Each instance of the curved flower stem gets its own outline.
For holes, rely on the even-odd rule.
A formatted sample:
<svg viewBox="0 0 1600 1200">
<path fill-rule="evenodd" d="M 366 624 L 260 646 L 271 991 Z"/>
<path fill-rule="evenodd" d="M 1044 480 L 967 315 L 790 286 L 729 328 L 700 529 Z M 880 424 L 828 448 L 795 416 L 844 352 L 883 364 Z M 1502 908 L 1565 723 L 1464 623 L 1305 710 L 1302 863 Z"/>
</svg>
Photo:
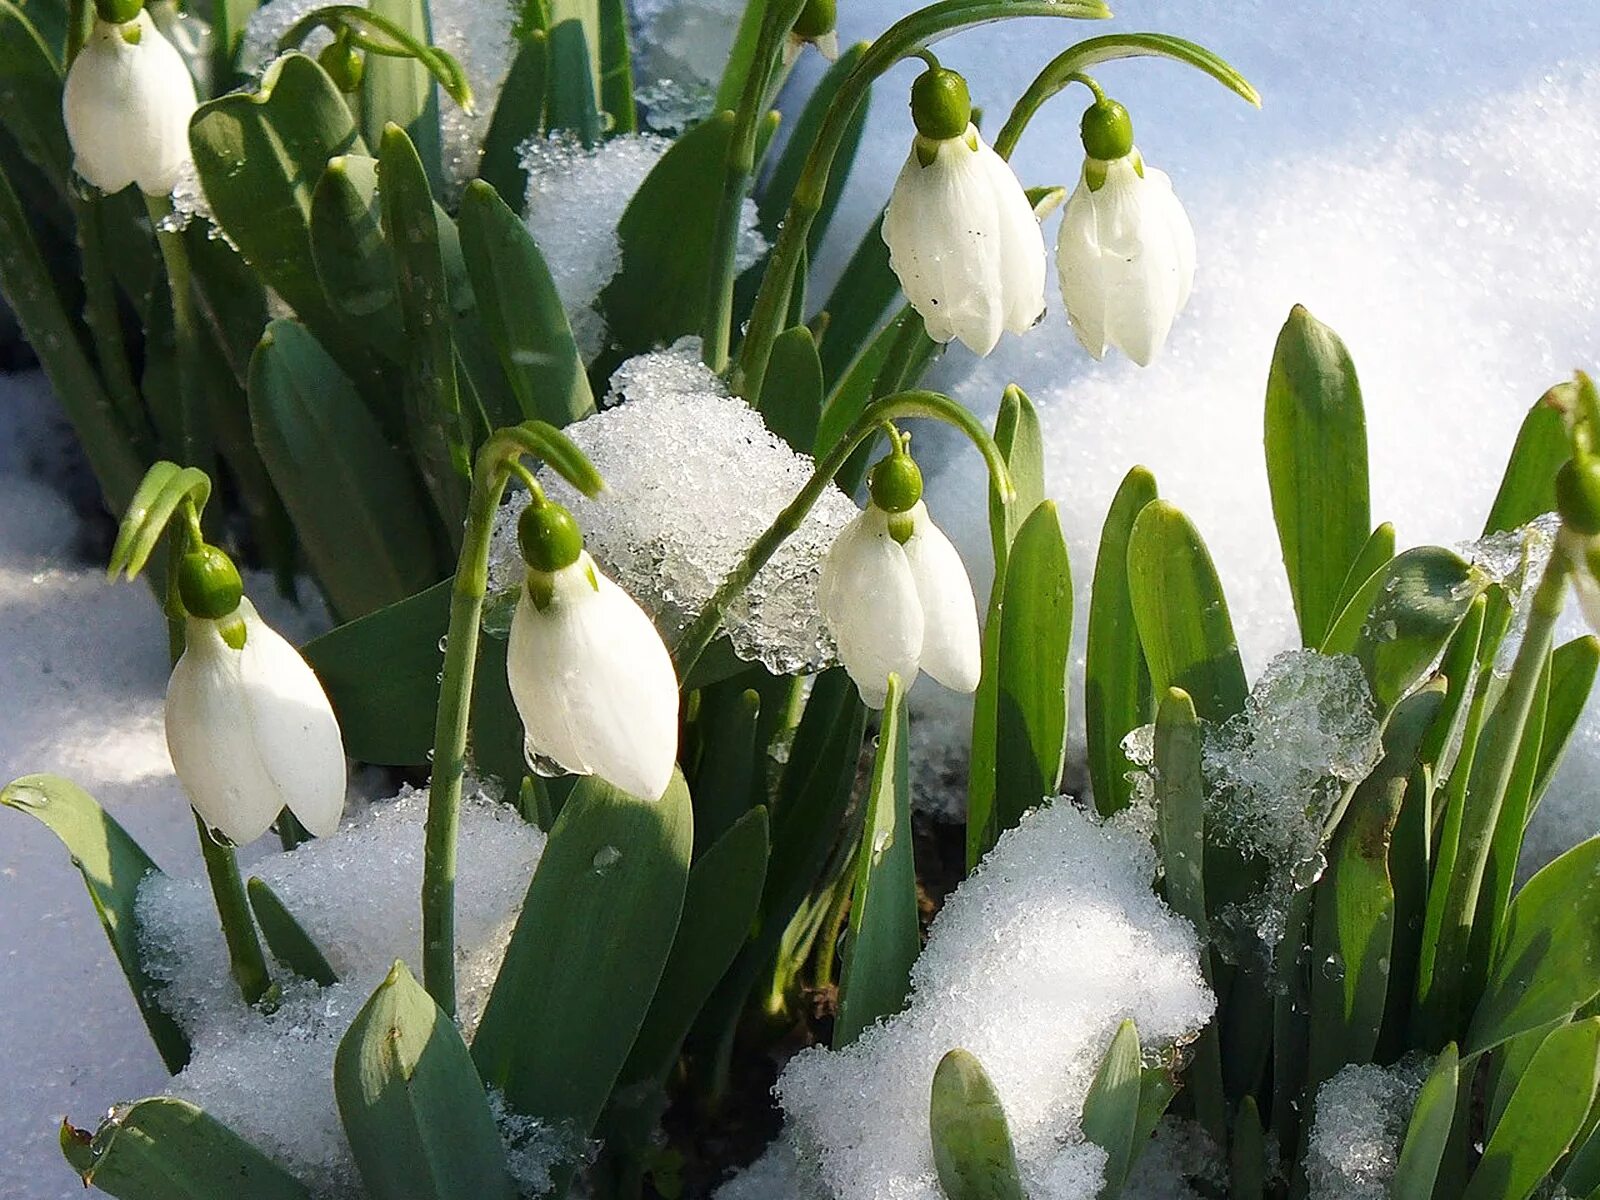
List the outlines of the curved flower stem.
<svg viewBox="0 0 1600 1200">
<path fill-rule="evenodd" d="M 318 27 L 324 27 L 335 33 L 347 32 L 354 44 L 365 51 L 387 57 L 410 57 L 422 65 L 468 115 L 474 112 L 473 94 L 463 67 L 454 56 L 438 47 L 425 44 L 388 17 L 359 5 L 330 5 L 312 11 L 295 23 L 278 40 L 279 52 L 298 48 L 308 34 Z"/>
<path fill-rule="evenodd" d="M 820 211 L 832 165 L 853 116 L 871 83 L 902 59 L 959 30 L 1012 17 L 1041 16 L 1089 19 L 1109 18 L 1111 12 L 1098 0 L 943 0 L 902 18 L 876 39 L 842 83 L 824 118 L 804 165 L 760 285 L 741 352 L 730 381 L 735 391 L 748 400 L 757 400 L 774 341 L 780 333 L 812 224 Z"/>
<path fill-rule="evenodd" d="M 1099 63 L 1126 58 L 1152 56 L 1169 58 L 1192 66 L 1211 76 L 1259 109 L 1260 97 L 1252 85 L 1230 64 L 1204 47 L 1184 39 L 1156 33 L 1124 33 L 1093 38 L 1074 45 L 1049 63 L 1020 97 L 994 141 L 993 148 L 1000 157 L 1008 159 L 1029 122 L 1045 102 L 1075 82 L 1084 83 L 1099 95 L 1098 87 L 1083 73 Z"/>
<path fill-rule="evenodd" d="M 884 423 L 907 418 L 934 418 L 956 427 L 970 439 L 983 456 L 993 482 L 1004 503 L 1010 503 L 1016 494 L 1004 458 L 988 432 L 968 410 L 938 392 L 908 389 L 870 404 L 818 465 L 804 486 L 751 546 L 692 623 L 679 638 L 672 654 L 680 681 L 687 679 L 691 670 L 718 631 L 728 605 L 743 590 L 789 536 L 797 531 L 809 512 L 855 449 L 867 439 L 881 432 Z"/>
<path fill-rule="evenodd" d="M 580 490 L 591 497 L 604 486 L 596 470 L 566 436 L 544 422 L 534 421 L 494 432 L 480 450 L 474 468 L 464 534 L 454 580 L 435 732 L 425 834 L 425 854 L 421 899 L 423 923 L 423 975 L 425 988 L 447 1015 L 455 1013 L 454 891 L 459 814 L 464 779 L 470 710 L 483 605 L 486 596 L 490 541 L 494 517 L 511 474 L 520 470 L 522 455 L 542 458 Z"/>
<path fill-rule="evenodd" d="M 760 116 L 765 109 L 781 46 L 806 0 L 771 0 L 766 10 L 750 70 L 746 78 L 726 156 L 722 194 L 718 206 L 711 248 L 707 295 L 702 325 L 702 361 L 712 370 L 721 373 L 728 365 L 736 271 L 737 246 L 741 212 L 755 169 L 755 150 Z"/>
</svg>

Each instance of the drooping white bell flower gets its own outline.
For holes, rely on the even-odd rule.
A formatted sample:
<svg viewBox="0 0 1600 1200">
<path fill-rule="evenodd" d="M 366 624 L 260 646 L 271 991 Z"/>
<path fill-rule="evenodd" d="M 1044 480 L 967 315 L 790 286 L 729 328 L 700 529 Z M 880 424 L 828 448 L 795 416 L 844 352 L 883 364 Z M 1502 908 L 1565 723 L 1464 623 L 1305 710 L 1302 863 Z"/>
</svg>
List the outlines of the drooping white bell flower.
<svg viewBox="0 0 1600 1200">
<path fill-rule="evenodd" d="M 1004 331 L 1023 333 L 1037 323 L 1044 310 L 1045 248 L 1038 222 L 1016 173 L 982 139 L 971 122 L 966 84 L 957 73 L 940 68 L 927 70 L 913 86 L 912 108 L 918 131 L 909 157 L 896 182 L 883 218 L 882 235 L 889 249 L 891 265 L 909 302 L 923 319 L 929 338 L 942 343 L 958 338 L 978 355 L 988 355 Z"/>
<path fill-rule="evenodd" d="M 558 504 L 537 500 L 525 510 L 518 530 L 530 571 L 511 623 L 507 661 L 509 689 L 525 728 L 527 750 L 572 774 L 594 774 L 635 796 L 658 800 L 672 779 L 678 743 L 678 682 L 671 658 L 650 619 L 631 597 L 601 572 L 585 550 L 570 514 Z"/>
<path fill-rule="evenodd" d="M 340 730 L 324 688 L 298 651 L 260 618 L 252 604 L 232 590 L 233 602 L 207 603 L 188 577 L 191 554 L 180 577 L 180 591 L 187 609 L 185 649 L 170 677 L 165 706 L 166 737 L 174 769 L 192 805 L 205 823 L 238 845 L 263 835 L 285 807 L 317 837 L 336 832 L 346 792 L 346 763 Z M 198 564 L 197 570 L 239 576 L 218 551 L 208 567 Z"/>
<path fill-rule="evenodd" d="M 1120 104 L 1100 100 L 1084 116 L 1084 142 L 1088 155 L 1077 187 L 1065 206 L 1057 247 L 1057 263 L 1063 299 L 1071 324 L 1081 343 L 1098 360 L 1113 345 L 1142 367 L 1150 363 L 1165 341 L 1175 318 L 1188 301 L 1197 264 L 1193 228 L 1165 173 L 1146 165 L 1132 142 L 1131 122 Z"/>
<path fill-rule="evenodd" d="M 951 690 L 974 692 L 981 672 L 981 653 L 974 590 L 957 550 L 929 516 L 920 496 L 920 476 L 907 454 L 895 453 L 880 462 L 873 472 L 872 499 L 865 510 L 839 533 L 822 564 L 818 592 L 818 604 L 838 647 L 839 657 L 868 707 L 881 708 L 886 700 L 888 674 L 895 673 L 910 687 L 920 669 Z"/>
<path fill-rule="evenodd" d="M 190 155 L 187 126 L 198 104 L 194 82 L 179 51 L 161 34 L 148 13 L 141 10 L 135 18 L 119 25 L 96 18 L 92 32 L 68 71 L 63 94 L 63 114 L 78 174 L 105 193 L 115 193 L 135 182 L 147 196 L 169 195 Z"/>
</svg>

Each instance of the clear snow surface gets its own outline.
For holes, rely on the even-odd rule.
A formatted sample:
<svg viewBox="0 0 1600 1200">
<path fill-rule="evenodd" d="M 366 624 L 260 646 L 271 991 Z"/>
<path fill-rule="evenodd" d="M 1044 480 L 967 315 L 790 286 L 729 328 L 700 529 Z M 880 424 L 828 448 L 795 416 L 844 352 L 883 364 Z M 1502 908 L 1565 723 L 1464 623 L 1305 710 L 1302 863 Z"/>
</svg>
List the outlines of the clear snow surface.
<svg viewBox="0 0 1600 1200">
<path fill-rule="evenodd" d="M 1144 372 L 1115 357 L 1097 365 L 1076 346 L 1053 294 L 1044 325 L 981 363 L 953 349 L 934 376 L 982 414 L 992 414 L 1005 382 L 1020 382 L 1040 406 L 1049 446 L 1050 491 L 1060 499 L 1080 590 L 1088 586 L 1100 522 L 1118 479 L 1140 461 L 1206 534 L 1227 589 L 1252 679 L 1294 639 L 1260 452 L 1261 401 L 1273 339 L 1292 302 L 1302 302 L 1345 337 L 1361 373 L 1369 419 L 1375 518 L 1395 521 L 1403 544 L 1468 541 L 1478 533 L 1520 417 L 1542 390 L 1577 366 L 1600 367 L 1600 226 L 1600 29 L 1590 0 L 1448 6 L 1432 0 L 1352 0 L 1342 6 L 1121 0 L 1114 28 L 1167 30 L 1205 42 L 1241 67 L 1266 97 L 1260 113 L 1176 64 L 1127 62 L 1101 67 L 1099 79 L 1131 109 L 1146 159 L 1170 173 L 1196 227 L 1200 265 L 1194 295 L 1163 356 Z M 36 376 L 0 376 L 0 634 L 8 687 L 0 737 L 0 775 L 56 770 L 89 787 L 173 876 L 199 874 L 188 810 L 171 778 L 159 718 L 166 668 L 162 629 L 145 590 L 106 584 L 100 565 L 79 557 L 72 509 L 36 478 L 50 456 L 48 401 Z M 0 813 L 0 993 L 8 1007 L 0 1041 L 0 1196 L 52 1200 L 84 1195 L 54 1145 L 60 1117 L 91 1125 L 111 1102 L 161 1090 L 166 1082 L 78 880 L 52 835 L 32 821 Z M 1043 20 L 983 28 L 940 44 L 943 60 L 967 72 L 991 130 L 1032 73 L 1070 38 L 1104 30 Z M 823 273 L 836 272 L 886 196 L 911 136 L 903 99 L 915 69 L 905 66 L 882 85 Z M 1600 709 L 1592 706 L 1561 776 L 1540 812 L 1530 853 L 1542 857 L 1600 828 L 1600 814 L 1580 800 L 1600 781 Z M 952 446 L 945 469 L 930 471 L 928 497 L 936 519 L 971 554 L 983 589 L 983 488 L 975 455 Z M 1078 169 L 1075 128 L 1083 97 L 1067 96 L 1046 107 L 1014 159 L 1026 184 L 1070 184 Z M 646 23 L 659 31 L 729 30 L 725 2 L 649 3 Z M 943 692 L 924 707 L 921 741 L 947 751 L 964 718 Z M 906 4 L 858 0 L 841 11 L 844 40 L 876 33 Z M 1164 1130 L 1164 1156 L 1193 1158 L 1192 1132 Z M 681 45 L 653 56 L 676 70 L 696 56 Z M 770 1161 L 768 1197 L 782 1195 L 785 1163 Z M 484 46 L 485 75 L 499 68 L 499 46 Z M 1350 1179 L 1352 1163 L 1328 1154 L 1327 1162 Z"/>
</svg>

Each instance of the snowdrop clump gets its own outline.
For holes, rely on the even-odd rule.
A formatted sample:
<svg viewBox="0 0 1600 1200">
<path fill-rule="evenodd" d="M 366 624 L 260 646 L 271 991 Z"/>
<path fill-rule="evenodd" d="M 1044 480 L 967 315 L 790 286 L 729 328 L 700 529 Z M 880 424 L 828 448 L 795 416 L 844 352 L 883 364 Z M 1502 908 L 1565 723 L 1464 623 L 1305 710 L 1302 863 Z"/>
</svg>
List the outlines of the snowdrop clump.
<svg viewBox="0 0 1600 1200">
<path fill-rule="evenodd" d="M 671 348 L 632 359 L 613 376 L 609 407 L 565 431 L 605 478 L 607 489 L 591 501 L 553 476 L 545 483 L 550 497 L 572 510 L 594 560 L 650 613 L 669 643 L 702 608 L 737 561 L 811 475 L 814 463 L 767 430 L 758 413 L 736 397 L 699 361 L 694 339 L 683 339 Z M 838 531 L 858 514 L 854 504 L 830 486 L 797 533 L 788 539 L 731 608 L 726 629 L 736 653 L 780 673 L 816 670 L 833 662 L 834 647 L 816 607 L 822 559 Z M 498 592 L 521 582 L 522 559 L 516 544 L 516 525 L 528 498 L 519 493 L 498 514 L 491 556 L 491 588 Z"/>
<path fill-rule="evenodd" d="M 1191 1040 L 1211 1016 L 1214 1001 L 1199 972 L 1199 948 L 1192 926 L 1173 915 L 1149 889 L 1156 865 L 1147 841 L 1118 827 L 1098 824 L 1063 799 L 1024 817 L 947 901 L 914 968 L 911 997 L 904 1011 L 869 1029 L 845 1050 L 808 1049 L 793 1059 L 776 1086 L 801 1163 L 838 1200 L 935 1200 L 940 1195 L 928 1140 L 928 1094 L 935 1066 L 946 1051 L 963 1046 L 983 1062 L 1005 1106 L 1025 1185 L 1035 1200 L 1092 1197 L 1100 1186 L 1103 1152 L 1083 1141 L 1077 1122 L 1090 1081 L 1120 1020 L 1132 1018 L 1146 1047 L 1169 1046 Z"/>
<path fill-rule="evenodd" d="M 335 1052 L 352 1019 L 396 959 L 419 960 L 422 916 L 415 900 L 421 876 L 426 793 L 406 786 L 392 799 L 374 802 L 348 818 L 337 835 L 257 860 L 248 871 L 268 884 L 322 949 L 340 981 L 324 989 L 286 975 L 283 1000 L 274 1011 L 246 1008 L 231 977 L 213 902 L 203 880 L 152 874 L 140 888 L 138 908 L 147 968 L 160 985 L 160 1004 L 180 1023 L 194 1048 L 191 1063 L 172 1081 L 170 1093 L 199 1105 L 318 1186 L 329 1199 L 351 1195 L 357 1180 L 334 1100 L 331 1069 Z M 485 1002 L 546 838 L 489 790 L 470 786 L 461 814 L 457 908 L 462 1027 L 469 1037 Z M 552 1151 L 572 1152 L 551 1135 Z"/>
</svg>

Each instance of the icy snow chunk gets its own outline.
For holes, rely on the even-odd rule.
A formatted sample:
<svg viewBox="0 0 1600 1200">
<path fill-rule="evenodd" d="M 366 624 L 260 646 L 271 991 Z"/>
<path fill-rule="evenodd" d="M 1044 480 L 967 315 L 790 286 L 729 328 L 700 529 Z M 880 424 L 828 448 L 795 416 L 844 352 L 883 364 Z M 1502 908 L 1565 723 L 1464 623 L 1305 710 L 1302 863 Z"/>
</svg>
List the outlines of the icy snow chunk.
<svg viewBox="0 0 1600 1200">
<path fill-rule="evenodd" d="M 571 509 L 585 534 L 587 548 L 608 574 L 647 609 L 669 642 L 697 615 L 745 552 L 809 479 L 815 464 L 767 430 L 760 416 L 698 361 L 698 342 L 685 338 L 670 349 L 631 359 L 612 378 L 612 398 L 621 402 L 565 430 L 605 478 L 606 490 L 590 501 L 548 471 L 543 474 L 548 494 Z M 815 671 L 833 661 L 834 647 L 817 611 L 816 590 L 821 560 L 840 529 L 857 514 L 854 503 L 830 485 L 806 519 L 729 608 L 726 624 L 736 654 L 781 674 Z M 501 590 L 521 584 L 523 565 L 516 541 L 516 523 L 527 497 L 519 493 L 497 515 L 491 558 L 491 588 Z"/>
<path fill-rule="evenodd" d="M 1209 1136 L 1196 1122 L 1166 1115 L 1158 1124 L 1150 1141 L 1136 1150 L 1137 1156 L 1122 1194 L 1130 1200 L 1200 1200 L 1201 1196 L 1226 1195 L 1229 1183 L 1227 1165 L 1221 1153 Z M 1206 1190 L 1202 1193 L 1191 1184 L 1198 1184 Z"/>
<path fill-rule="evenodd" d="M 780 1135 L 759 1158 L 729 1179 L 714 1194 L 715 1200 L 810 1200 L 819 1194 L 814 1179 L 809 1178 L 790 1139 Z"/>
<path fill-rule="evenodd" d="M 709 111 L 720 79 L 729 57 L 744 9 L 742 0 L 638 0 L 630 6 L 636 27 L 637 68 L 641 85 L 647 92 L 666 84 L 685 97 L 702 96 L 704 111 Z"/>
<path fill-rule="evenodd" d="M 1391 1068 L 1357 1064 L 1346 1066 L 1320 1087 L 1317 1094 L 1307 1162 L 1310 1200 L 1386 1200 L 1398 1162 L 1403 1135 L 1430 1063 L 1424 1058 L 1408 1057 Z"/>
<path fill-rule="evenodd" d="M 1094 1195 L 1101 1183 L 1100 1153 L 1084 1143 L 1078 1118 L 1095 1070 L 1121 1019 L 1135 1019 L 1146 1047 L 1168 1046 L 1192 1039 L 1211 1016 L 1214 1001 L 1199 972 L 1196 934 L 1152 893 L 1155 857 L 1147 841 L 1097 823 L 1064 800 L 1034 811 L 1005 836 L 940 911 L 914 972 L 908 1009 L 868 1030 L 846 1050 L 808 1049 L 791 1060 L 776 1088 L 802 1162 L 812 1162 L 834 1200 L 936 1200 L 940 1196 L 927 1133 L 929 1091 L 937 1062 L 951 1048 L 964 1047 L 981 1059 L 1005 1105 L 1029 1196 L 1038 1200 Z"/>
<path fill-rule="evenodd" d="M 1345 787 L 1364 779 L 1381 754 L 1381 737 L 1369 690 L 1357 659 L 1347 655 L 1326 656 L 1310 650 L 1294 650 L 1275 656 L 1251 692 L 1242 711 L 1206 733 L 1202 755 L 1212 830 L 1246 854 L 1272 865 L 1267 888 L 1246 911 L 1234 915 L 1270 947 L 1281 937 L 1286 904 L 1294 892 L 1316 881 L 1325 865 L 1321 852 L 1322 826 Z"/>
<path fill-rule="evenodd" d="M 229 975 L 227 956 L 210 894 L 202 880 L 151 875 L 139 891 L 138 908 L 148 969 L 161 986 L 159 1000 L 191 1037 L 193 1060 L 172 1082 L 170 1092 L 201 1106 L 330 1198 L 352 1195 L 357 1180 L 334 1102 L 331 1070 L 338 1041 L 396 958 L 421 962 L 420 894 L 426 792 L 406 786 L 394 800 L 371 804 L 348 816 L 339 835 L 306 843 L 293 852 L 267 855 L 248 870 L 270 885 L 327 955 L 341 982 L 322 989 L 278 970 L 283 1001 L 270 1013 L 244 1006 Z M 462 1025 L 468 1038 L 482 1009 L 543 844 L 545 837 L 485 789 L 469 784 L 461 812 L 456 910 Z M 533 1160 L 553 1146 L 562 1153 L 570 1148 L 532 1128 L 503 1124 L 530 1175 Z"/>
</svg>

